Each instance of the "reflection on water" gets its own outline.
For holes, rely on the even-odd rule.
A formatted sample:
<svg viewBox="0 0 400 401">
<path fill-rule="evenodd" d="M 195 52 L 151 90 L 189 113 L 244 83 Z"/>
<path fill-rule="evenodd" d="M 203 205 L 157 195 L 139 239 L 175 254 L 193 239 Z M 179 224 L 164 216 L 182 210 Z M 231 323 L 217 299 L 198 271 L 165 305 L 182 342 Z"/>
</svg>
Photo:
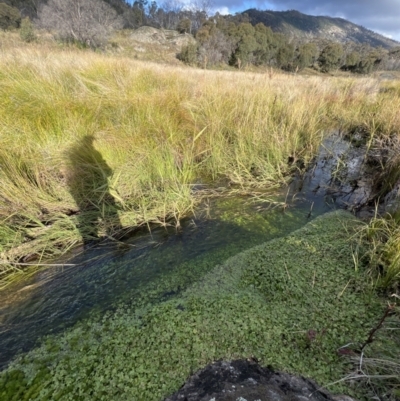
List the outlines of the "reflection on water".
<svg viewBox="0 0 400 401">
<path fill-rule="evenodd" d="M 151 233 L 141 234 L 123 244 L 115 242 L 104 243 L 72 257 L 67 262 L 75 266 L 49 269 L 37 273 L 32 277 L 7 289 L 1 293 L 0 319 L 0 366 L 4 367 L 17 352 L 26 351 L 33 347 L 41 336 L 61 331 L 89 313 L 102 313 L 115 307 L 117 303 L 128 302 L 134 298 L 138 290 L 151 282 L 156 282 L 178 270 L 190 272 L 190 278 L 179 288 L 164 288 L 154 295 L 160 303 L 167 296 L 172 296 L 212 269 L 215 265 L 235 254 L 256 245 L 288 233 L 306 224 L 312 218 L 329 210 L 323 199 L 311 193 L 302 199 L 298 196 L 293 204 L 284 211 L 280 208 L 268 209 L 265 203 L 254 204 L 243 198 L 215 199 L 212 203 L 181 223 L 182 229 L 178 232 L 173 228 L 155 230 Z M 311 204 L 314 204 L 310 215 Z"/>
</svg>

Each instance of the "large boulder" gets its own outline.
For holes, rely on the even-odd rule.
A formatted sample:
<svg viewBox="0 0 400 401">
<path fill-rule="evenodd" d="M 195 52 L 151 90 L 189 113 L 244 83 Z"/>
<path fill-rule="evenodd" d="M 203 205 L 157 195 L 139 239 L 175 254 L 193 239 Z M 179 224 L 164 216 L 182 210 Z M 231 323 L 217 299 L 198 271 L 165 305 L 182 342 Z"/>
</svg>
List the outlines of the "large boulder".
<svg viewBox="0 0 400 401">
<path fill-rule="evenodd" d="M 192 35 L 186 33 L 182 34 L 176 31 L 172 30 L 167 30 L 159 29 L 147 26 L 143 26 L 131 32 L 131 39 L 137 42 L 144 43 L 150 43 L 172 47 L 178 46 L 179 50 L 184 46 L 196 42 Z"/>
</svg>

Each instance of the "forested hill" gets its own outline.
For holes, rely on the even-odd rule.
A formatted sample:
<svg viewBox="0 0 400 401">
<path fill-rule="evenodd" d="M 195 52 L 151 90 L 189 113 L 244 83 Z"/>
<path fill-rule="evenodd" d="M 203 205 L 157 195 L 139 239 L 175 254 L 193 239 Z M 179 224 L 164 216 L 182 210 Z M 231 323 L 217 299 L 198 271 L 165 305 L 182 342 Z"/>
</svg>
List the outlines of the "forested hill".
<svg viewBox="0 0 400 401">
<path fill-rule="evenodd" d="M 262 11 L 254 9 L 249 9 L 241 14 L 247 14 L 250 22 L 254 25 L 260 22 L 269 27 L 274 31 L 293 37 L 305 40 L 310 40 L 321 39 L 344 43 L 351 41 L 360 44 L 368 44 L 374 47 L 381 46 L 388 49 L 400 45 L 398 42 L 341 18 L 334 18 L 326 16 L 313 16 L 304 14 L 294 10 L 286 11 Z"/>
<path fill-rule="evenodd" d="M 382 47 L 388 49 L 400 46 L 400 43 L 344 19 L 325 16 L 313 16 L 304 14 L 295 10 L 285 11 L 262 11 L 255 9 L 248 9 L 242 13 L 224 16 L 228 21 L 232 20 L 236 23 L 249 22 L 253 25 L 261 23 L 270 28 L 275 32 L 284 34 L 289 40 L 296 38 L 298 43 L 325 41 L 340 43 L 344 44 L 349 42 L 374 47 Z M 190 19 L 190 27 L 187 31 L 194 35 L 211 14 L 211 9 L 202 8 L 196 0 L 185 1 L 181 0 L 136 0 L 128 2 L 124 0 L 102 0 L 110 5 L 122 19 L 124 28 L 135 29 L 145 25 L 165 29 L 177 29 L 179 21 Z M 19 10 L 22 17 L 28 16 L 33 20 L 37 19 L 39 11 L 43 5 L 52 3 L 61 6 L 64 0 L 0 0 L 0 4 L 4 3 Z M 80 4 L 87 5 L 92 9 L 97 0 L 83 0 Z M 67 4 L 72 0 L 66 0 Z"/>
</svg>

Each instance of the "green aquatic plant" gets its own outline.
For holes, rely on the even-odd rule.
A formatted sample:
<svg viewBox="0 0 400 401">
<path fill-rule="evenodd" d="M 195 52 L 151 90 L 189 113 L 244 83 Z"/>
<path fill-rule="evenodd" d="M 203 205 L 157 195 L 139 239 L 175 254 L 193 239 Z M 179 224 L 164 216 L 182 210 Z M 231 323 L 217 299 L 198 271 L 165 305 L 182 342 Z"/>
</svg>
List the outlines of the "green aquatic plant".
<svg viewBox="0 0 400 401">
<path fill-rule="evenodd" d="M 349 368 L 349 362 L 336 353 L 338 349 L 349 342 L 362 342 L 382 308 L 381 300 L 372 292 L 362 270 L 355 271 L 352 260 L 352 246 L 349 236 L 343 234 L 345 228 L 350 231 L 358 224 L 351 215 L 344 212 L 335 212 L 318 218 L 294 233 L 252 248 L 228 259 L 223 263 L 192 279 L 193 284 L 169 297 L 157 301 L 154 290 L 145 292 L 120 305 L 116 310 L 82 321 L 62 334 L 48 337 L 39 347 L 17 358 L 1 376 L 0 397 L 9 397 L 11 388 L 21 388 L 19 399 L 99 400 L 108 399 L 157 401 L 179 388 L 191 373 L 211 362 L 220 359 L 256 357 L 264 365 L 311 377 L 322 385 L 337 381 Z M 350 393 L 358 392 L 344 383 L 334 386 L 333 390 Z M 171 271 L 170 284 L 178 279 Z"/>
</svg>

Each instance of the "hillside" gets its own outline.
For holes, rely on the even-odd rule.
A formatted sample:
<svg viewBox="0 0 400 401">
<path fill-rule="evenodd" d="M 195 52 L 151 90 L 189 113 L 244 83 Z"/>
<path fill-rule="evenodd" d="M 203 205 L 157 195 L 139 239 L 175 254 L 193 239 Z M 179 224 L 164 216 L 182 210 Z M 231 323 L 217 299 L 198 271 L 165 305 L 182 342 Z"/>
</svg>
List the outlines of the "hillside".
<svg viewBox="0 0 400 401">
<path fill-rule="evenodd" d="M 294 10 L 286 11 L 262 11 L 254 9 L 250 9 L 242 13 L 248 15 L 252 24 L 263 23 L 274 31 L 282 33 L 289 36 L 308 40 L 319 39 L 330 40 L 342 43 L 350 41 L 362 44 L 368 44 L 374 47 L 381 46 L 388 49 L 400 45 L 400 43 L 344 19 L 325 16 L 313 16 L 304 14 Z"/>
<path fill-rule="evenodd" d="M 179 54 L 184 46 L 195 43 L 193 36 L 188 34 L 181 34 L 174 30 L 163 30 L 147 26 L 143 26 L 135 30 L 130 30 L 126 29 L 121 31 L 117 31 L 113 33 L 106 48 L 106 52 L 109 54 L 131 57 L 140 60 L 179 65 L 182 63 L 177 59 L 177 54 Z"/>
</svg>

